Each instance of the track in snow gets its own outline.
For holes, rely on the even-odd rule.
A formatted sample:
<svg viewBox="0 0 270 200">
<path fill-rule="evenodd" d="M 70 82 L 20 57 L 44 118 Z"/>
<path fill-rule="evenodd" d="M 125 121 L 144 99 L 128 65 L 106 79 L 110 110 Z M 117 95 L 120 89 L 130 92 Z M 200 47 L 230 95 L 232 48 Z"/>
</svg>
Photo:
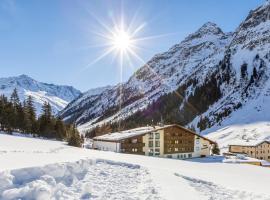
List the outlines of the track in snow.
<svg viewBox="0 0 270 200">
<path fill-rule="evenodd" d="M 205 181 L 203 180 L 190 177 L 181 175 L 177 173 L 174 174 L 186 180 L 189 184 L 192 187 L 210 200 L 270 200 L 270 196 L 263 195 L 259 195 L 243 191 L 227 189 L 228 188 L 223 187 L 212 182 Z"/>
</svg>

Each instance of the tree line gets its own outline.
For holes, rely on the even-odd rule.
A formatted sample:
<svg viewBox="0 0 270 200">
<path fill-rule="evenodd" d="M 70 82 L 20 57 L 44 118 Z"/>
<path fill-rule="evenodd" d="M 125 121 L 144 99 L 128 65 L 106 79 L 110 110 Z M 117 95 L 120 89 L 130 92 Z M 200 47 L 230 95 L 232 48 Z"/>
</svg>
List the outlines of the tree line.
<svg viewBox="0 0 270 200">
<path fill-rule="evenodd" d="M 83 140 L 76 128 L 73 124 L 65 124 L 61 118 L 53 116 L 51 105 L 47 102 L 44 103 L 42 107 L 42 112 L 40 116 L 37 116 L 35 107 L 34 106 L 33 98 L 29 95 L 21 104 L 18 94 L 17 89 L 14 89 L 9 99 L 3 95 L 0 96 L 0 130 L 6 132 L 10 133 L 14 132 L 18 132 L 26 134 L 32 134 L 33 136 L 42 137 L 50 139 L 64 140 L 68 142 L 68 144 L 74 146 L 81 147 Z"/>
</svg>

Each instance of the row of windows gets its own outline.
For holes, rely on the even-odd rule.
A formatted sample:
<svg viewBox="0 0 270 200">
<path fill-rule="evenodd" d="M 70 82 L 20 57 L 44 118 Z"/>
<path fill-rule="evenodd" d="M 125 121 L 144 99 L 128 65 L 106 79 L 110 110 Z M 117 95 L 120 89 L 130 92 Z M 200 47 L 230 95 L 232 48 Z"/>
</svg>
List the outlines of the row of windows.
<svg viewBox="0 0 270 200">
<path fill-rule="evenodd" d="M 176 137 L 189 136 L 189 134 L 177 133 L 166 133 L 166 136 Z"/>
<path fill-rule="evenodd" d="M 256 157 L 257 159 L 264 160 L 270 159 L 270 156 L 266 156 L 268 157 Z"/>
<path fill-rule="evenodd" d="M 180 159 L 191 158 L 192 156 L 192 154 L 181 154 L 176 156 L 178 157 L 176 158 Z M 167 155 L 167 158 L 171 158 L 174 156 L 170 155 Z"/>
<path fill-rule="evenodd" d="M 155 152 L 155 155 L 153 152 L 149 152 L 149 156 L 155 156 L 153 155 L 158 156 L 161 154 L 159 152 Z"/>
<path fill-rule="evenodd" d="M 191 144 L 194 142 L 191 140 L 166 140 L 168 141 L 164 141 L 168 144 L 183 144 L 183 143 L 187 144 Z"/>
<path fill-rule="evenodd" d="M 267 151 L 263 150 L 261 151 L 256 151 L 256 154 L 261 153 L 261 154 L 268 153 L 269 155 L 270 151 L 270 150 Z M 242 153 L 246 153 L 249 154 L 249 152 L 252 156 L 253 152 L 254 151 L 248 151 L 250 150 L 247 151 L 243 150 Z"/>
<path fill-rule="evenodd" d="M 149 133 L 149 139 L 155 139 L 153 138 L 157 139 L 160 139 L 160 134 L 158 133 Z"/>
<path fill-rule="evenodd" d="M 138 149 L 136 148 L 132 148 L 131 151 L 134 152 L 138 152 Z M 121 149 L 121 152 L 126 152 L 126 149 Z"/>
<path fill-rule="evenodd" d="M 189 147 L 185 147 L 179 148 L 175 147 L 177 148 L 168 148 L 168 152 L 171 152 L 176 151 L 174 152 L 183 151 L 193 151 L 193 148 Z"/>
<path fill-rule="evenodd" d="M 160 147 L 160 141 L 155 141 L 155 147 Z M 153 141 L 149 141 L 149 147 L 153 147 L 154 143 Z"/>
<path fill-rule="evenodd" d="M 153 153 L 154 151 L 155 150 L 155 153 L 160 153 L 160 149 L 159 148 L 155 148 L 155 149 L 149 149 L 149 153 Z"/>
</svg>

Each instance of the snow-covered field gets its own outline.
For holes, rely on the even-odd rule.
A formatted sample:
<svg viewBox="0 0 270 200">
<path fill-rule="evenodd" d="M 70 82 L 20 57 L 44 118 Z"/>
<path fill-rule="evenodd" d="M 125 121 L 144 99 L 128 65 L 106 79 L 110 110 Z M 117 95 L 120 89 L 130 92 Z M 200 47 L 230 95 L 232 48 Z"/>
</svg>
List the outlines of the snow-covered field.
<svg viewBox="0 0 270 200">
<path fill-rule="evenodd" d="M 203 159 L 187 160 L 179 160 L 156 158 L 134 155 L 121 154 L 110 152 L 106 152 L 76 148 L 67 146 L 61 142 L 30 138 L 0 134 L 0 199 L 90 199 L 126 199 L 131 200 L 150 199 L 170 199 L 174 200 L 185 199 L 270 199 L 269 184 L 270 186 L 270 169 L 261 167 L 243 164 L 227 164 L 222 162 L 222 157 L 216 157 Z"/>
</svg>

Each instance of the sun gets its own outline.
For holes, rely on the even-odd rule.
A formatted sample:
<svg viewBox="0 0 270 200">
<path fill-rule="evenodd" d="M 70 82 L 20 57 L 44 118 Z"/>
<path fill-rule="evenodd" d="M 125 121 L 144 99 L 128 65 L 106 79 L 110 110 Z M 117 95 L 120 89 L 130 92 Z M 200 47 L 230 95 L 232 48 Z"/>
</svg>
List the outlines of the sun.
<svg viewBox="0 0 270 200">
<path fill-rule="evenodd" d="M 130 47 L 131 49 L 132 39 L 128 33 L 124 30 L 116 30 L 113 35 L 112 42 L 113 47 L 118 50 L 121 51 L 125 51 L 129 49 Z"/>
</svg>

